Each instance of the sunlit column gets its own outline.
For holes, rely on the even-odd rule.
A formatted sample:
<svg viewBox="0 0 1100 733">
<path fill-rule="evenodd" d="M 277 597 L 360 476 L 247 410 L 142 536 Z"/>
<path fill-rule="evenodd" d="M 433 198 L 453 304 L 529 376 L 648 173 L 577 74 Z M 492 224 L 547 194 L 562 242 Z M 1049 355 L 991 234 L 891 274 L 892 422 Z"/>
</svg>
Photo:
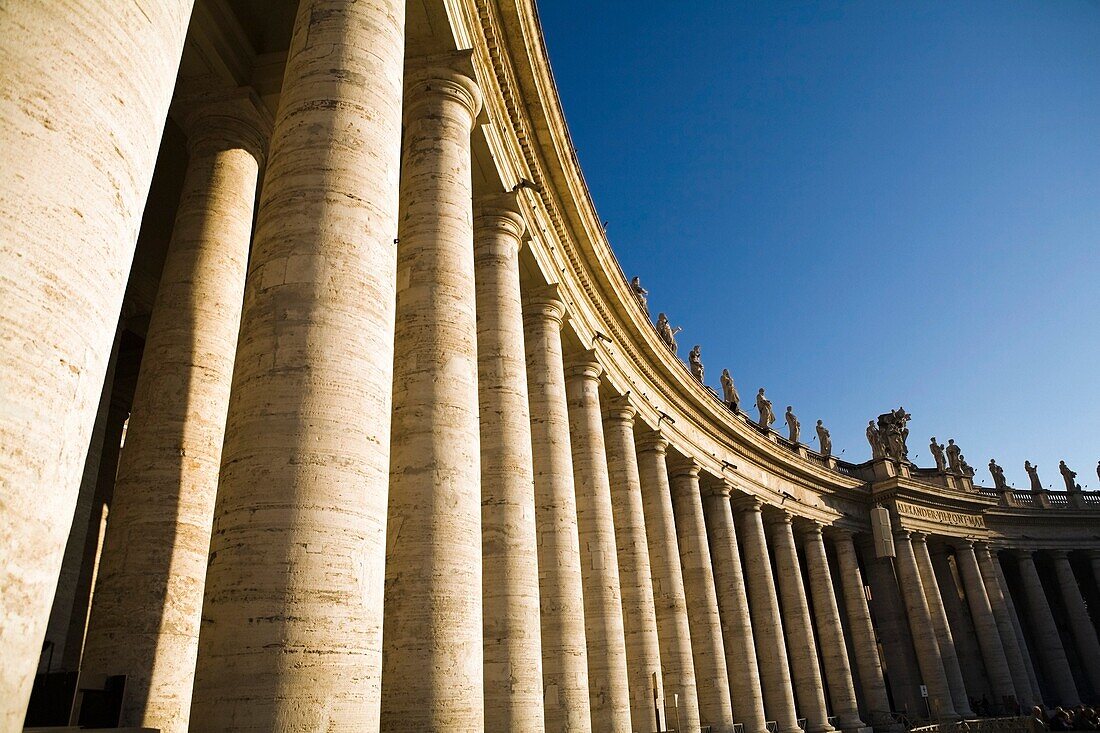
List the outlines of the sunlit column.
<svg viewBox="0 0 1100 733">
<path fill-rule="evenodd" d="M 956 541 L 954 544 L 956 557 L 986 669 L 997 702 L 1015 699 L 1015 689 L 998 628 L 979 568 L 972 543 L 968 541 Z"/>
<path fill-rule="evenodd" d="M 538 558 L 545 724 L 546 730 L 567 733 L 588 733 L 591 727 L 582 579 L 573 470 L 561 340 L 564 306 L 555 288 L 539 288 L 524 293 L 524 334 L 530 403 Z"/>
<path fill-rule="evenodd" d="M 990 547 L 984 543 L 977 543 L 974 548 L 982 580 L 989 599 L 1003 647 L 1019 705 L 1025 709 L 1041 701 L 1033 697 L 1031 682 L 1027 670 L 1030 662 L 1024 658 L 1020 648 L 1006 597 L 1006 591 L 1002 587 L 994 566 L 996 560 L 992 555 Z"/>
<path fill-rule="evenodd" d="M 680 725 L 686 730 L 696 730 L 701 725 L 686 598 L 666 462 L 667 440 L 658 432 L 653 431 L 639 438 L 637 442 L 639 468 L 659 637 L 668 725 L 675 723 L 677 709 Z"/>
<path fill-rule="evenodd" d="M 0 345 L 0 382 L 5 396 L 0 414 L 0 535 L 4 544 L 0 575 L 0 730 L 19 730 L 23 723 L 69 530 L 144 208 L 181 57 L 193 0 L 121 4 L 116 0 L 85 0 L 76 3 L 6 2 L 0 4 L 0 156 Z"/>
<path fill-rule="evenodd" d="M 775 581 L 773 577 L 770 558 L 761 511 L 763 504 L 758 497 L 747 495 L 734 500 L 748 589 L 748 594 L 762 686 L 768 718 L 776 722 L 780 733 L 797 733 L 801 730 L 795 708 L 794 689 L 792 685 Z"/>
<path fill-rule="evenodd" d="M 1057 577 L 1058 585 L 1069 620 L 1073 638 L 1077 646 L 1079 659 L 1094 690 L 1100 690 L 1100 642 L 1098 642 L 1096 630 L 1089 615 L 1066 551 L 1060 550 L 1050 552 Z"/>
<path fill-rule="evenodd" d="M 631 724 L 630 700 L 622 605 L 613 513 L 599 397 L 599 386 L 602 367 L 591 352 L 586 352 L 566 369 L 566 392 L 568 400 L 570 433 L 577 501 L 578 528 L 584 594 L 585 622 L 588 651 L 589 687 L 593 730 L 598 731 L 629 731 Z"/>
</svg>

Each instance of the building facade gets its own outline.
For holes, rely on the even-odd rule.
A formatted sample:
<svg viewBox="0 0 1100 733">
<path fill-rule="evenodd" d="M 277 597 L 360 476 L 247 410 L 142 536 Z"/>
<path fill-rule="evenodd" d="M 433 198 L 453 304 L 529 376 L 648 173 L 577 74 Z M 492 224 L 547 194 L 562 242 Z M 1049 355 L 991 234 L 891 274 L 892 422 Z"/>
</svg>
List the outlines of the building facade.
<svg viewBox="0 0 1100 733">
<path fill-rule="evenodd" d="M 618 266 L 591 201 L 569 139 L 532 0 L 72 0 L 11 3 L 0 9 L 0 372 L 5 393 L 0 442 L 0 731 L 40 720 L 198 731 L 690 731 L 895 731 L 907 722 L 1002 714 L 1035 704 L 1077 705 L 1100 694 L 1100 498 L 1066 479 L 1067 492 L 978 487 L 952 443 L 942 466 L 922 469 L 907 461 L 904 409 L 869 424 L 873 459 L 854 465 L 780 435 L 708 389 L 680 358 Z"/>
</svg>

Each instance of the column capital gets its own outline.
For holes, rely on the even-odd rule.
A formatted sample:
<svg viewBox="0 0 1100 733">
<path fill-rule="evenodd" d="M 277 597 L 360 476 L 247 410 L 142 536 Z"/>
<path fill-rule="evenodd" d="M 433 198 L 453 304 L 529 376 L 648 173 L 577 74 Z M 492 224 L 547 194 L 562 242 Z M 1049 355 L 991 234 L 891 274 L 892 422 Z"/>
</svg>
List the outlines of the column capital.
<svg viewBox="0 0 1100 733">
<path fill-rule="evenodd" d="M 791 526 L 793 531 L 793 523 L 794 515 L 785 509 L 777 507 L 770 507 L 768 511 L 764 513 L 764 521 L 769 527 L 774 526 L 786 525 Z"/>
<path fill-rule="evenodd" d="M 593 350 L 585 350 L 575 355 L 569 362 L 565 368 L 565 376 L 567 380 L 577 379 L 598 382 L 604 371 Z"/>
<path fill-rule="evenodd" d="M 895 539 L 902 540 L 911 543 L 912 530 L 902 527 L 893 528 L 893 535 Z"/>
<path fill-rule="evenodd" d="M 1048 554 L 1052 559 L 1059 560 L 1068 560 L 1068 551 L 1063 549 L 1053 549 L 1051 550 L 1045 550 L 1046 554 Z"/>
<path fill-rule="evenodd" d="M 267 147 L 273 128 L 273 118 L 254 90 L 249 87 L 239 87 L 187 95 L 174 100 L 169 113 L 187 136 L 188 155 L 216 152 L 239 147 L 254 156 L 262 165 L 265 159 Z"/>
<path fill-rule="evenodd" d="M 467 50 L 427 56 L 409 60 L 406 64 L 403 115 L 406 120 L 418 115 L 422 106 L 442 100 L 454 101 L 469 113 L 471 125 L 481 111 L 483 103 L 483 98 L 474 73 L 471 50 Z"/>
<path fill-rule="evenodd" d="M 949 543 L 956 551 L 964 551 L 969 550 L 973 552 L 975 544 L 973 540 L 969 538 L 950 538 Z"/>
<path fill-rule="evenodd" d="M 753 494 L 743 494 L 733 498 L 732 501 L 733 508 L 739 513 L 761 513 L 764 503 L 760 497 Z"/>
<path fill-rule="evenodd" d="M 795 528 L 800 538 L 808 541 L 823 540 L 823 534 L 824 526 L 822 522 L 812 519 L 803 519 L 797 523 Z"/>
<path fill-rule="evenodd" d="M 487 231 L 505 234 L 514 240 L 518 250 L 522 245 L 523 237 L 527 228 L 515 193 L 500 193 L 478 197 L 474 202 L 473 219 L 475 242 L 478 235 Z"/>
<path fill-rule="evenodd" d="M 653 430 L 636 437 L 636 449 L 640 452 L 655 452 L 662 455 L 666 454 L 669 442 L 666 436 L 659 430 Z"/>
<path fill-rule="evenodd" d="M 710 482 L 702 489 L 703 496 L 708 496 L 729 499 L 732 495 L 734 488 L 734 484 L 725 478 Z"/>
<path fill-rule="evenodd" d="M 536 323 L 542 321 L 548 321 L 556 325 L 559 330 L 562 326 L 566 315 L 565 304 L 560 291 L 560 286 L 556 284 L 550 284 L 523 289 L 523 315 L 525 323 Z"/>
<path fill-rule="evenodd" d="M 1034 561 L 1034 550 L 1022 549 L 1012 549 L 1011 554 L 1018 560 L 1032 562 Z"/>
<path fill-rule="evenodd" d="M 927 546 L 928 535 L 926 532 L 920 531 L 912 531 L 911 534 L 911 541 L 915 543 L 926 544 Z"/>
<path fill-rule="evenodd" d="M 692 457 L 683 457 L 670 462 L 668 466 L 670 477 L 674 477 L 686 476 L 697 479 L 700 475 L 701 467 L 699 463 Z"/>
<path fill-rule="evenodd" d="M 603 401 L 603 417 L 605 421 L 618 421 L 629 422 L 632 426 L 634 418 L 637 414 L 637 410 L 631 402 L 629 395 L 618 395 Z"/>
</svg>

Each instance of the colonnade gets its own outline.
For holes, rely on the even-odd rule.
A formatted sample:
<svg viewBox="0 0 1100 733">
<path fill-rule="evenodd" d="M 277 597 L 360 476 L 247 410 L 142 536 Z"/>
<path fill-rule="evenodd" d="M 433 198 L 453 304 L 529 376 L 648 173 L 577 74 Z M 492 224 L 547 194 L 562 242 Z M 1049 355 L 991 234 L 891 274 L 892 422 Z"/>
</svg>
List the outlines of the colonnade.
<svg viewBox="0 0 1100 733">
<path fill-rule="evenodd" d="M 713 472 L 682 435 L 642 417 L 642 401 L 608 375 L 612 353 L 563 331 L 576 309 L 560 288 L 522 271 L 535 194 L 474 186 L 472 136 L 487 106 L 470 51 L 406 58 L 404 1 L 302 0 L 274 119 L 250 88 L 179 97 L 171 110 L 188 138 L 189 161 L 122 449 L 83 649 L 75 708 L 108 677 L 125 676 L 120 723 L 169 731 L 258 730 L 638 731 L 662 729 L 764 732 L 772 720 L 781 733 L 892 730 L 900 683 L 879 652 L 913 658 L 934 719 L 970 716 L 967 665 L 980 664 L 997 706 L 1081 699 L 1048 598 L 1030 554 L 1017 557 L 1021 591 L 1014 600 L 998 555 L 985 543 L 915 534 L 895 520 L 895 560 L 861 558 L 855 539 L 863 521 L 811 519 L 733 471 Z M 105 2 L 83 3 L 87 16 L 48 27 L 37 9 L 13 10 L 20 23 L 49 37 L 49 55 L 86 37 L 64 38 L 64 28 L 110 29 L 104 57 L 79 91 L 136 105 L 128 126 L 91 133 L 71 106 L 47 127 L 4 107 L 3 160 L 72 148 L 64 186 L 50 170 L 0 190 L 2 229 L 41 245 L 0 263 L 4 283 L 24 304 L 0 320 L 7 348 L 0 368 L 17 402 L 0 420 L 4 484 L 50 488 L 41 500 L 16 491 L 0 509 L 5 553 L 0 644 L 0 730 L 17 730 L 22 721 L 83 468 L 81 450 L 91 443 L 137 228 L 135 216 L 148 188 L 191 8 L 182 0 L 138 21 Z M 1090 687 L 1100 691 L 1100 642 L 1066 553 L 1053 554 L 1057 585 Z M 951 614 L 965 612 L 977 633 L 980 661 L 959 653 Z M 6 87 L 29 100 L 43 82 L 0 57 Z M 41 211 L 33 233 L 12 199 L 30 188 Z M 868 604 L 867 586 L 903 599 L 887 612 Z M 116 90 L 141 64 L 143 86 Z M 115 158 L 103 149 L 109 136 L 126 149 Z M 929 552 L 928 542 L 950 546 L 950 558 Z M 73 203 L 94 207 L 93 224 Z M 31 334 L 28 318 L 49 327 Z"/>
</svg>

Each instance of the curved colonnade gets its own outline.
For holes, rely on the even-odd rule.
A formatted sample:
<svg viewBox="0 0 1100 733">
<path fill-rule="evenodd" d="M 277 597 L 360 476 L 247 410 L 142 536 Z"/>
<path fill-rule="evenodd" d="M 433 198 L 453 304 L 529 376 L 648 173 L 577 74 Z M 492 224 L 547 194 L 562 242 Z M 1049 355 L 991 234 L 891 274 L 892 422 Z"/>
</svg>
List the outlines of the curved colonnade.
<svg viewBox="0 0 1100 733">
<path fill-rule="evenodd" d="M 3 83 L 22 104 L 3 107 L 2 159 L 31 171 L 0 189 L 5 243 L 36 242 L 33 254 L 6 245 L 1 269 L 6 302 L 3 372 L 15 404 L 1 419 L 5 502 L 0 508 L 3 543 L 0 728 L 19 730 L 37 671 L 78 672 L 71 722 L 116 693 L 123 725 L 182 730 L 594 730 L 891 731 L 907 718 L 950 720 L 1037 704 L 1076 704 L 1100 693 L 1096 608 L 1100 547 L 1096 496 L 980 490 L 969 476 L 882 458 L 855 466 L 758 428 L 701 384 L 661 339 L 615 262 L 574 157 L 531 0 L 304 0 L 259 12 L 242 0 L 173 0 L 150 18 L 87 0 L 61 24 L 30 3 L 4 12 Z M 47 59 L 68 53 L 90 59 L 61 83 Z M 50 41 L 33 59 L 6 26 Z M 890 513 L 871 532 L 874 506 Z M 69 149 L 55 168 L 41 161 Z"/>
</svg>

